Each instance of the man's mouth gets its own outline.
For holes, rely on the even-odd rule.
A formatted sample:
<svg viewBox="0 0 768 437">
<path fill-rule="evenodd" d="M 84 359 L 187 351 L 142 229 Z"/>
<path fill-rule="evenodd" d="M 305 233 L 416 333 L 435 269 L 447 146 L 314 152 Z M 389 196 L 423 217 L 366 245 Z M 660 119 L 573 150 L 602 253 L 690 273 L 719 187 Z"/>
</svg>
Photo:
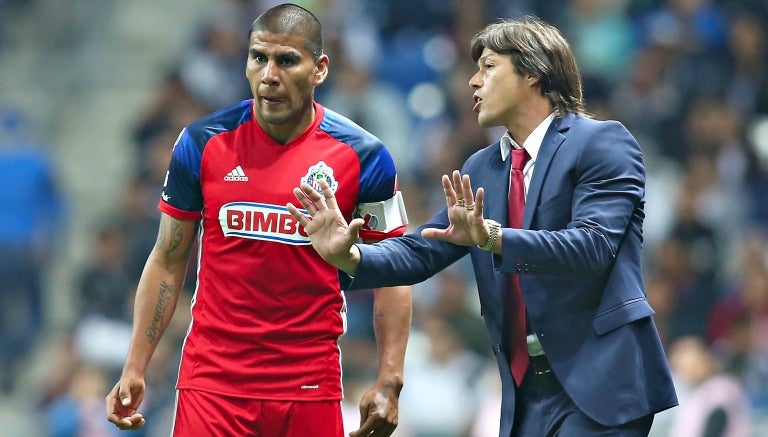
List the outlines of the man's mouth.
<svg viewBox="0 0 768 437">
<path fill-rule="evenodd" d="M 476 95 L 475 96 L 474 94 L 473 99 L 475 103 L 473 107 L 473 111 L 478 111 L 479 107 L 483 100 L 484 99 Z"/>
<path fill-rule="evenodd" d="M 261 96 L 261 99 L 265 104 L 270 105 L 276 105 L 285 102 L 285 99 L 280 97 L 274 96 Z"/>
</svg>

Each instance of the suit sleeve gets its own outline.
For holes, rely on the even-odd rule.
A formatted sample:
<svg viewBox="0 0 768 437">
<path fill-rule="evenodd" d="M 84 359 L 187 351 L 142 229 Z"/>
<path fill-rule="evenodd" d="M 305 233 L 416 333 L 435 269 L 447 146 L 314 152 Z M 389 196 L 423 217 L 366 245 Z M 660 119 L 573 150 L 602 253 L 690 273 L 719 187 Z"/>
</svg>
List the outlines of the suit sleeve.
<svg viewBox="0 0 768 437">
<path fill-rule="evenodd" d="M 544 273 L 605 272 L 611 267 L 634 215 L 643 215 L 642 206 L 645 188 L 645 174 L 640 147 L 630 133 L 619 122 L 605 122 L 587 139 L 571 173 L 575 180 L 571 206 L 571 220 L 564 230 L 526 230 L 505 228 L 502 235 L 503 253 L 501 260 L 502 271 L 509 273 L 522 273 L 529 272 Z M 547 210 L 539 210 L 536 214 L 546 214 Z M 548 174 L 547 178 L 559 175 Z"/>
<path fill-rule="evenodd" d="M 421 236 L 421 230 L 427 227 L 434 228 L 444 228 L 448 226 L 447 210 L 443 209 L 426 224 L 412 232 L 398 238 L 392 238 L 369 245 L 364 244 L 358 245 L 361 255 L 361 259 L 355 277 L 349 285 L 349 289 L 361 289 L 379 287 L 416 284 L 425 280 L 442 270 L 468 253 L 468 248 L 436 240 L 427 240 Z"/>
</svg>

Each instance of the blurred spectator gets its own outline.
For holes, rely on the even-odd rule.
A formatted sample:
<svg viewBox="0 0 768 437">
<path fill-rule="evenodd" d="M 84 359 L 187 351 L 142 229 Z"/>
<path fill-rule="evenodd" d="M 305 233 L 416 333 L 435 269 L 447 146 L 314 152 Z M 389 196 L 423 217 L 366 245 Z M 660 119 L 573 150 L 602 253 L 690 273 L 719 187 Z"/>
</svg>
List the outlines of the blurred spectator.
<svg viewBox="0 0 768 437">
<path fill-rule="evenodd" d="M 640 19 L 640 39 L 642 43 L 657 45 L 667 48 L 673 55 L 670 66 L 676 86 L 682 93 L 684 101 L 688 102 L 695 97 L 718 89 L 718 85 L 725 76 L 725 63 L 720 59 L 726 46 L 727 34 L 726 17 L 712 0 L 664 0 L 660 6 Z"/>
<path fill-rule="evenodd" d="M 685 337 L 677 340 L 672 346 L 669 353 L 671 369 L 676 378 L 676 387 L 680 396 L 680 407 L 670 411 L 672 417 L 668 437 L 750 437 L 750 407 L 742 385 L 734 376 L 725 373 L 702 339 L 697 337 Z"/>
<path fill-rule="evenodd" d="M 634 52 L 627 76 L 616 85 L 610 98 L 617 117 L 625 123 L 629 129 L 637 133 L 638 140 L 646 153 L 649 151 L 680 160 L 684 159 L 684 151 L 679 151 L 676 145 L 680 131 L 678 124 L 682 108 L 682 97 L 668 68 L 673 55 L 666 48 L 656 45 L 649 45 Z M 652 172 L 653 167 L 649 167 L 647 171 Z"/>
<path fill-rule="evenodd" d="M 137 175 L 125 188 L 122 198 L 122 202 L 111 220 L 114 220 L 122 233 L 126 251 L 125 270 L 132 280 L 137 281 L 143 269 L 147 256 L 154 245 L 160 218 L 156 208 L 157 201 L 159 194 L 158 185 L 148 178 Z M 195 285 L 191 281 L 189 285 Z"/>
<path fill-rule="evenodd" d="M 208 112 L 211 108 L 196 98 L 182 79 L 181 74 L 175 70 L 171 70 L 164 73 L 152 95 L 152 99 L 146 107 L 141 111 L 141 115 L 132 130 L 133 139 L 137 147 L 137 156 L 143 156 L 153 138 L 163 131 L 168 130 L 179 132 L 186 125 Z M 139 160 L 139 168 L 143 168 L 143 161 Z"/>
<path fill-rule="evenodd" d="M 8 106 L 0 108 L 0 173 L 2 180 L 0 187 L 0 280 L 0 393 L 9 390 L 15 375 L 16 366 L 36 340 L 43 327 L 45 313 L 44 282 L 49 262 L 56 252 L 60 237 L 66 233 L 66 226 L 62 212 L 62 197 L 55 172 L 55 164 L 48 150 L 36 143 L 29 133 L 26 118 L 20 109 Z"/>
<path fill-rule="evenodd" d="M 208 112 L 209 107 L 193 96 L 177 70 L 171 70 L 164 74 L 152 95 L 152 99 L 146 107 L 142 109 L 141 114 L 132 130 L 132 136 L 137 148 L 137 155 L 143 155 L 154 138 L 161 132 L 167 129 L 178 132 L 185 126 Z"/>
<path fill-rule="evenodd" d="M 749 196 L 750 170 L 750 152 L 745 138 L 743 121 L 739 112 L 729 105 L 722 98 L 697 98 L 685 119 L 685 139 L 688 151 L 684 180 L 696 219 L 712 229 L 723 256 L 731 255 L 733 242 L 738 240 L 748 224 L 752 198 Z M 757 203 L 765 200 L 756 198 Z"/>
<path fill-rule="evenodd" d="M 501 418 L 501 411 L 502 393 L 501 382 L 497 372 L 490 364 L 482 376 L 479 384 L 478 391 L 480 395 L 477 412 L 471 430 L 470 437 L 497 437 L 499 434 L 499 430 Z"/>
<path fill-rule="evenodd" d="M 714 231 L 698 217 L 697 205 L 700 181 L 689 173 L 677 197 L 677 210 L 674 223 L 668 237 L 655 247 L 651 264 L 653 288 L 647 292 L 659 302 L 661 294 L 670 293 L 664 300 L 670 305 L 663 305 L 658 309 L 662 311 L 662 324 L 667 341 L 672 341 L 681 336 L 691 335 L 704 336 L 706 329 L 706 320 L 715 301 L 719 297 L 721 290 L 717 283 L 720 258 Z"/>
<path fill-rule="evenodd" d="M 242 23 L 236 2 L 219 2 L 205 18 L 198 33 L 198 42 L 181 56 L 181 68 L 180 73 L 182 80 L 193 96 L 209 107 L 216 109 L 222 108 L 234 101 L 239 101 L 250 97 L 251 93 L 245 76 L 244 65 L 247 56 L 245 35 L 249 28 Z"/>
<path fill-rule="evenodd" d="M 419 145 L 411 142 L 412 124 L 408 112 L 402 109 L 407 106 L 406 98 L 399 89 L 376 79 L 370 66 L 352 62 L 343 56 L 335 58 L 331 89 L 320 102 L 330 109 L 345 115 L 377 136 L 386 144 L 398 166 L 399 175 L 410 175 L 419 159 Z"/>
<path fill-rule="evenodd" d="M 710 314 L 707 333 L 716 350 L 723 358 L 728 370 L 746 382 L 746 389 L 753 409 L 762 414 L 768 413 L 768 343 L 765 333 L 768 328 L 768 240 L 765 235 L 750 235 L 743 240 L 737 257 L 740 270 L 735 272 L 729 293 L 719 300 Z"/>
<path fill-rule="evenodd" d="M 96 232 L 96 237 L 92 244 L 91 254 L 88 265 L 82 271 L 79 280 L 78 319 L 75 335 L 75 341 L 79 357 L 89 363 L 105 367 L 111 370 L 119 370 L 128 349 L 131 331 L 133 293 L 136 282 L 135 277 L 129 275 L 127 268 L 127 252 L 123 234 L 117 225 L 109 224 L 103 226 Z"/>
<path fill-rule="evenodd" d="M 753 320 L 758 321 L 759 325 L 768 325 L 768 258 L 768 244 L 765 237 L 760 235 L 750 235 L 743 240 L 738 255 L 738 265 L 740 269 L 736 272 L 726 295 L 719 300 L 710 314 L 707 333 L 709 340 L 716 343 L 729 340 L 729 333 L 740 320 Z"/>
<path fill-rule="evenodd" d="M 108 389 L 105 372 L 98 367 L 83 365 L 75 369 L 69 389 L 62 395 L 54 399 L 46 409 L 46 419 L 47 437 L 117 437 L 120 433 L 103 419 L 103 393 Z"/>
<path fill-rule="evenodd" d="M 730 58 L 728 64 L 730 68 L 728 75 L 730 79 L 724 83 L 725 92 L 729 104 L 738 109 L 742 117 L 748 118 L 756 113 L 768 113 L 768 73 L 765 68 L 767 62 L 765 16 L 755 15 L 747 11 L 742 11 L 735 16 L 730 23 L 728 39 Z"/>
<path fill-rule="evenodd" d="M 132 290 L 135 285 L 135 277 L 130 276 L 126 268 L 126 247 L 123 234 L 119 228 L 113 225 L 104 225 L 97 231 L 89 262 L 82 272 L 79 281 L 79 301 L 77 313 L 82 316 L 101 316 L 118 321 L 130 322 L 132 313 Z"/>
<path fill-rule="evenodd" d="M 577 59 L 583 76 L 587 82 L 596 81 L 613 84 L 624 77 L 636 44 L 633 30 L 626 12 L 628 0 L 569 0 L 567 8 L 563 10 L 564 20 L 560 20 L 564 33 L 572 43 L 572 48 Z"/>
<path fill-rule="evenodd" d="M 431 306 L 427 308 L 414 307 L 414 318 L 436 318 L 444 321 L 455 334 L 461 348 L 473 352 L 479 356 L 492 357 L 489 338 L 480 313 L 479 301 L 475 300 L 476 293 L 467 279 L 467 275 L 454 265 L 434 276 L 437 289 L 437 295 Z M 414 291 L 419 292 L 422 287 L 417 287 Z"/>
<path fill-rule="evenodd" d="M 466 435 L 471 428 L 478 405 L 478 383 L 488 363 L 461 346 L 461 341 L 454 328 L 438 317 L 429 317 L 421 320 L 422 330 L 412 333 L 405 364 L 405 383 L 400 399 L 400 423 L 406 435 L 413 437 L 457 437 Z"/>
</svg>

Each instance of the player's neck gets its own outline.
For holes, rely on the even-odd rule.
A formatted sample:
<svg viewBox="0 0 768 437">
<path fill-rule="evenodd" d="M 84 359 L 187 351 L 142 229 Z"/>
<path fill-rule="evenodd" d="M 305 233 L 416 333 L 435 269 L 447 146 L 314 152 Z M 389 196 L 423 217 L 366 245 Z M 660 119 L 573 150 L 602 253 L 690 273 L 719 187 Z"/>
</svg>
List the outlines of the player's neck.
<svg viewBox="0 0 768 437">
<path fill-rule="evenodd" d="M 277 124 L 269 123 L 257 116 L 257 120 L 264 131 L 268 135 L 278 143 L 283 145 L 288 143 L 301 135 L 314 123 L 316 112 L 313 104 L 302 113 L 301 119 L 295 120 L 290 120 L 284 123 Z"/>
</svg>

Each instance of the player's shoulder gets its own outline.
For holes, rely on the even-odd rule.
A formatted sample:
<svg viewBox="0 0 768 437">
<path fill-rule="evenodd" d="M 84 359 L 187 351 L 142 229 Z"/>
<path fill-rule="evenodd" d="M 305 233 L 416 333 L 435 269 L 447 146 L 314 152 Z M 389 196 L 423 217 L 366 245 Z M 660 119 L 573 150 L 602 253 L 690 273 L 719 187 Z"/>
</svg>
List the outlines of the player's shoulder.
<svg viewBox="0 0 768 437">
<path fill-rule="evenodd" d="M 228 131 L 232 131 L 242 124 L 251 120 L 251 110 L 253 99 L 248 99 L 227 107 L 218 110 L 194 121 L 185 128 L 186 135 L 197 144 L 201 146 L 214 136 Z"/>
<path fill-rule="evenodd" d="M 360 154 L 374 153 L 379 150 L 385 147 L 380 139 L 345 116 L 326 107 L 323 107 L 324 114 L 321 122 L 318 128 L 337 141 L 347 144 Z"/>
</svg>

